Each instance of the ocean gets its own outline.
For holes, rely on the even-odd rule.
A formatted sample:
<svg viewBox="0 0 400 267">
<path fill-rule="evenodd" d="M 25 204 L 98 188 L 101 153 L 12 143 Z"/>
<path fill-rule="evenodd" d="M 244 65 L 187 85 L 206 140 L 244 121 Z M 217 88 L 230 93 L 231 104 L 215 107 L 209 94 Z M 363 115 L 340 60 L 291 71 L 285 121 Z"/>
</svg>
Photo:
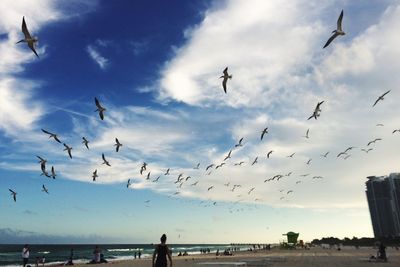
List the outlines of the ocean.
<svg viewBox="0 0 400 267">
<path fill-rule="evenodd" d="M 93 250 L 95 249 L 95 245 L 30 245 L 30 253 L 29 264 L 35 267 L 36 257 L 45 257 L 45 265 L 60 265 L 69 259 L 71 249 L 73 249 L 73 259 L 74 263 L 89 263 L 93 258 Z M 154 245 L 134 244 L 124 244 L 120 245 L 112 244 L 108 245 L 104 244 L 99 246 L 107 261 L 124 260 L 134 260 L 134 253 L 140 250 L 142 258 L 151 257 L 154 250 Z M 186 251 L 189 255 L 200 254 L 200 249 L 209 249 L 210 253 L 214 253 L 218 250 L 223 252 L 226 249 L 234 247 L 226 244 L 167 244 L 172 251 L 173 256 L 176 256 L 179 252 L 183 253 Z M 23 245 L 0 245 L 0 266 L 21 266 L 22 261 L 21 254 Z M 250 246 L 234 246 L 243 250 L 247 249 Z"/>
</svg>

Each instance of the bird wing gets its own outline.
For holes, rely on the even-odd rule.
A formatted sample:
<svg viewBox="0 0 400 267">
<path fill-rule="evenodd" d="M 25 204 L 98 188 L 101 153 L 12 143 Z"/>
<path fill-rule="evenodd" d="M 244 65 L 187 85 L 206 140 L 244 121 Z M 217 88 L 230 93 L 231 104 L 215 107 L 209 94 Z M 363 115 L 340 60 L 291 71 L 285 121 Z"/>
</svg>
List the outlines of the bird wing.
<svg viewBox="0 0 400 267">
<path fill-rule="evenodd" d="M 227 77 L 228 73 L 228 67 L 226 67 L 223 72 L 225 76 L 226 75 Z"/>
<path fill-rule="evenodd" d="M 102 110 L 101 112 L 100 110 L 99 115 L 102 121 L 103 119 L 104 121 L 104 115 Z"/>
<path fill-rule="evenodd" d="M 31 36 L 27 28 L 26 23 L 24 18 L 23 16 L 22 27 L 22 32 L 24 33 L 25 39 L 31 39 Z"/>
<path fill-rule="evenodd" d="M 15 193 L 13 190 L 9 189 L 9 190 L 12 194 L 16 194 Z"/>
<path fill-rule="evenodd" d="M 41 168 L 42 172 L 45 172 L 45 164 L 43 161 L 41 164 Z"/>
<path fill-rule="evenodd" d="M 97 108 L 101 109 L 102 107 L 100 104 L 99 100 L 95 97 L 95 103 L 97 107 Z"/>
<path fill-rule="evenodd" d="M 378 98 L 373 105 L 373 107 L 382 99 L 380 98 Z"/>
<path fill-rule="evenodd" d="M 47 134 L 52 135 L 52 133 L 46 130 L 42 129 L 41 128 L 42 132 L 43 132 Z"/>
<path fill-rule="evenodd" d="M 225 77 L 223 80 L 222 85 L 225 93 L 227 93 L 227 89 L 226 86 L 228 78 Z"/>
<path fill-rule="evenodd" d="M 328 40 L 326 43 L 323 48 L 326 48 L 339 34 L 335 32 Z"/>
<path fill-rule="evenodd" d="M 61 142 L 55 134 L 54 136 L 53 136 L 56 141 L 60 143 L 61 143 Z"/>
<path fill-rule="evenodd" d="M 35 43 L 29 42 L 28 43 L 29 48 L 33 51 L 35 55 L 39 58 L 39 57 L 35 49 L 34 44 Z"/>
<path fill-rule="evenodd" d="M 342 10 L 338 19 L 337 24 L 337 29 L 338 31 L 342 31 L 342 24 L 343 14 L 343 10 Z"/>
<path fill-rule="evenodd" d="M 106 161 L 104 154 L 105 153 L 102 153 L 102 157 L 103 161 Z"/>
<path fill-rule="evenodd" d="M 381 96 L 382 98 L 392 90 L 390 90 L 388 91 Z"/>
</svg>

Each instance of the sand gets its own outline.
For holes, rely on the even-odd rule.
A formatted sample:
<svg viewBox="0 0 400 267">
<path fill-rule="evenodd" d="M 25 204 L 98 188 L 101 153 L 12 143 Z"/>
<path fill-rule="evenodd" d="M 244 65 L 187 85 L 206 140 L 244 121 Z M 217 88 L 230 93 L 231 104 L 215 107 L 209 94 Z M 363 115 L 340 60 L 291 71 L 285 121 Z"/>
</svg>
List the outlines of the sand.
<svg viewBox="0 0 400 267">
<path fill-rule="evenodd" d="M 309 250 L 286 250 L 274 249 L 270 251 L 244 252 L 239 252 L 232 256 L 220 256 L 216 257 L 214 254 L 202 255 L 197 255 L 181 257 L 173 257 L 173 267 L 191 267 L 212 266 L 210 265 L 198 265 L 202 262 L 237 262 L 244 261 L 248 263 L 247 266 L 262 266 L 291 267 L 289 266 L 306 267 L 316 266 L 325 267 L 354 267 L 369 266 L 400 267 L 400 251 L 390 248 L 386 249 L 389 261 L 387 263 L 377 262 L 368 262 L 369 255 L 376 255 L 376 250 L 369 248 L 362 248 L 358 249 L 350 248 L 345 248 L 340 251 L 333 249 L 312 248 Z M 152 267 L 151 260 L 149 257 L 148 259 L 139 259 L 127 261 L 111 262 L 100 266 L 124 267 L 126 266 L 145 267 Z M 84 267 L 89 265 L 80 265 Z M 223 265 L 226 266 L 234 266 L 232 265 Z"/>
</svg>

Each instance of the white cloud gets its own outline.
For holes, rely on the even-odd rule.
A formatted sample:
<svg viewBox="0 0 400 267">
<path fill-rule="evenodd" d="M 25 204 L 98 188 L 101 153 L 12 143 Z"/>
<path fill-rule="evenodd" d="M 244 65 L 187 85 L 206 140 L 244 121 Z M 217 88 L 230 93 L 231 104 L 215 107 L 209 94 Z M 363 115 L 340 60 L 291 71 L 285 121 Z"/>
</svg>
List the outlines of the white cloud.
<svg viewBox="0 0 400 267">
<path fill-rule="evenodd" d="M 93 45 L 88 45 L 86 49 L 89 55 L 94 61 L 94 62 L 98 64 L 100 68 L 104 70 L 108 65 L 109 64 L 109 60 L 102 56 L 96 49 Z"/>
</svg>

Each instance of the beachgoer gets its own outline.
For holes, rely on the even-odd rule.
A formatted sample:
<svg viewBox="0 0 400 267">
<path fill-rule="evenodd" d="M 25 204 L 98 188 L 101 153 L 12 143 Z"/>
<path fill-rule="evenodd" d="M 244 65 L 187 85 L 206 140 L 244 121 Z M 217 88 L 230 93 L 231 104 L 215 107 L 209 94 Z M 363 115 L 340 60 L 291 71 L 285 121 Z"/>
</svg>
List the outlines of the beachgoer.
<svg viewBox="0 0 400 267">
<path fill-rule="evenodd" d="M 29 255 L 30 249 L 29 251 L 29 246 L 26 244 L 23 248 L 22 253 L 23 263 L 23 267 L 27 267 L 26 266 L 29 260 Z"/>
<path fill-rule="evenodd" d="M 141 257 L 141 252 L 139 248 L 138 256 L 139 260 Z"/>
<path fill-rule="evenodd" d="M 386 252 L 386 248 L 383 243 L 384 242 L 380 242 L 379 249 L 379 254 L 378 258 L 384 260 L 386 263 L 387 259 Z"/>
<path fill-rule="evenodd" d="M 134 259 L 138 258 L 137 257 L 137 252 L 135 250 L 134 255 Z"/>
<path fill-rule="evenodd" d="M 101 249 L 97 246 L 96 245 L 94 252 L 93 250 L 94 258 L 94 262 L 96 263 L 100 263 Z"/>
<path fill-rule="evenodd" d="M 152 261 L 152 266 L 155 267 L 167 267 L 167 255 L 170 263 L 170 267 L 172 267 L 172 261 L 171 252 L 166 244 L 166 240 L 167 238 L 165 234 L 163 234 L 160 239 L 161 243 L 157 245 L 154 251 Z"/>
<path fill-rule="evenodd" d="M 45 261 L 45 257 L 43 257 L 45 256 L 41 257 L 40 263 L 42 264 L 42 267 L 44 267 Z"/>
<path fill-rule="evenodd" d="M 39 257 L 36 257 L 35 266 L 35 267 L 39 267 Z"/>
</svg>

